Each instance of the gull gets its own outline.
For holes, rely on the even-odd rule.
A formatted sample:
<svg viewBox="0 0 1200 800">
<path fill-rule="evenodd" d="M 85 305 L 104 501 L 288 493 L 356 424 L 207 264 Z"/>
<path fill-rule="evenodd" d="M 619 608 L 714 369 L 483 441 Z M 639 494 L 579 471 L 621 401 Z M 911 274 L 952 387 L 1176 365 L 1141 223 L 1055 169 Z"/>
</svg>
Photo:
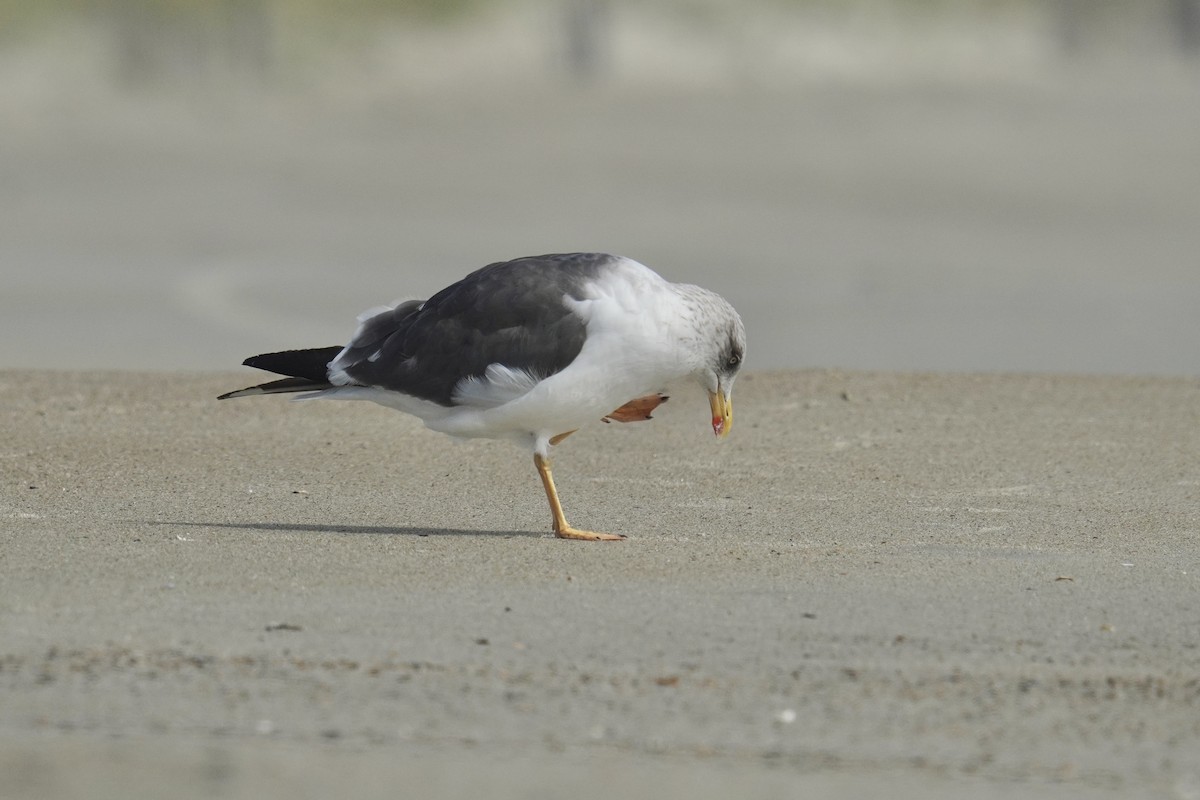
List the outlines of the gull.
<svg viewBox="0 0 1200 800">
<path fill-rule="evenodd" d="M 568 253 L 526 257 L 487 265 L 424 300 L 410 300 L 365 311 L 348 345 L 260 354 L 246 359 L 243 364 L 287 377 L 221 395 L 220 400 L 262 394 L 297 393 L 300 399 L 324 398 L 369 400 L 419 417 L 429 429 L 458 437 L 508 439 L 530 449 L 550 507 L 554 534 L 563 539 L 618 540 L 625 536 L 577 529 L 567 522 L 551 472 L 551 449 L 584 425 L 598 421 L 634 422 L 648 420 L 676 382 L 690 379 L 708 393 L 713 433 L 724 438 L 732 428 L 732 389 L 745 357 L 746 339 L 743 322 L 730 303 L 711 291 L 686 283 L 672 283 L 633 259 L 602 253 Z"/>
</svg>

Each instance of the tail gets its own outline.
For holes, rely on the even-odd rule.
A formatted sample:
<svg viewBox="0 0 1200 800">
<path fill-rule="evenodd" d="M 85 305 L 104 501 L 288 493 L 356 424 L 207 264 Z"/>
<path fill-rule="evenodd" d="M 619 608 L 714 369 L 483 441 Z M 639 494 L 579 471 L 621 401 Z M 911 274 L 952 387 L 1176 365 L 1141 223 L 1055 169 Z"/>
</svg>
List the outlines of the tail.
<svg viewBox="0 0 1200 800">
<path fill-rule="evenodd" d="M 242 364 L 289 377 L 223 394 L 217 398 L 221 400 L 253 395 L 318 391 L 332 387 L 327 375 L 328 365 L 343 348 L 339 346 L 287 351 L 257 355 L 246 359 Z"/>
</svg>

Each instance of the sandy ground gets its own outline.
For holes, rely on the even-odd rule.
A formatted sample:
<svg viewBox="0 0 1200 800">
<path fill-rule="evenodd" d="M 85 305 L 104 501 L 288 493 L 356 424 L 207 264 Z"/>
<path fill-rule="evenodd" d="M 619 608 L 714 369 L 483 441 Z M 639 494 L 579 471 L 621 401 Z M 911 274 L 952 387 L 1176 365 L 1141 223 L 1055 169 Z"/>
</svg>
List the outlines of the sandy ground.
<svg viewBox="0 0 1200 800">
<path fill-rule="evenodd" d="M 703 398 L 677 394 L 652 423 L 585 429 L 559 449 L 556 474 L 572 522 L 630 535 L 615 545 L 555 541 L 529 456 L 502 442 L 453 443 L 406 417 L 374 406 L 260 398 L 218 403 L 215 394 L 245 384 L 248 374 L 6 371 L 0 374 L 0 644 L 0 795 L 6 797 L 314 797 L 330 795 L 476 797 L 864 797 L 1200 797 L 1200 627 L 1195 600 L 1200 569 L 1200 385 L 1195 380 L 804 372 L 750 372 L 738 383 L 738 420 L 728 441 L 713 441 Z"/>
<path fill-rule="evenodd" d="M 1200 625 L 1197 610 L 1200 422 L 1195 378 L 1066 378 L 1075 373 L 1195 375 L 1200 371 L 1200 146 L 1195 61 L 1155 64 L 986 56 L 986 77 L 936 61 L 918 78 L 890 59 L 856 77 L 727 70 L 679 83 L 646 73 L 583 87 L 538 70 L 494 69 L 538 55 L 491 31 L 430 62 L 439 42 L 367 53 L 358 73 L 333 63 L 316 88 L 287 73 L 262 86 L 188 80 L 115 90 L 90 37 L 36 53 L 5 42 L 0 68 L 0 798 L 397 796 L 542 797 L 1131 797 L 1200 798 Z M 492 259 L 576 248 L 618 251 L 727 295 L 747 320 L 751 346 L 732 438 L 713 443 L 701 400 L 679 395 L 648 426 L 595 426 L 564 445 L 555 472 L 572 522 L 631 536 L 609 547 L 556 542 L 529 457 L 502 443 L 453 444 L 399 415 L 368 406 L 213 400 L 250 376 L 179 371 L 226 369 L 255 351 L 343 342 L 358 311 L 403 295 L 424 295 Z M 920 371 L 1046 371 L 1043 377 L 924 374 Z M 826 366 L 887 372 L 764 371 Z M 644 53 L 671 56 L 650 36 Z"/>
</svg>

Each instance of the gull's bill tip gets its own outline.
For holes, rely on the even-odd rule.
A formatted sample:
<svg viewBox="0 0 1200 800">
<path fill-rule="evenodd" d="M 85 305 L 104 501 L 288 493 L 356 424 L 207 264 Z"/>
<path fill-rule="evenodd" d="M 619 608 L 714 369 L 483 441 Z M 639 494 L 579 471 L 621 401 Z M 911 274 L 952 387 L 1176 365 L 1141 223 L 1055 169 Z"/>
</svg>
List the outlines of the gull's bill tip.
<svg viewBox="0 0 1200 800">
<path fill-rule="evenodd" d="M 712 414 L 712 423 L 714 434 L 719 437 L 724 437 L 728 435 L 732 427 L 733 418 L 732 405 L 732 400 L 722 392 L 709 392 L 710 407 Z"/>
</svg>

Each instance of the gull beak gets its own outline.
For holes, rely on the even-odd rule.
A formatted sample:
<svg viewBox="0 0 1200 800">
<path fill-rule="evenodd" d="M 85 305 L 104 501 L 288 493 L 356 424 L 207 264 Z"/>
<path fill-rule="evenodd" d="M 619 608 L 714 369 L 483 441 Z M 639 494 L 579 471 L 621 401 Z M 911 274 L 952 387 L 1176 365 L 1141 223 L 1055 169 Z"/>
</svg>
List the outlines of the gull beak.
<svg viewBox="0 0 1200 800">
<path fill-rule="evenodd" d="M 709 392 L 710 407 L 712 412 L 712 424 L 715 435 L 719 437 L 727 436 L 731 430 L 733 417 L 731 396 L 719 389 L 715 392 Z"/>
</svg>

